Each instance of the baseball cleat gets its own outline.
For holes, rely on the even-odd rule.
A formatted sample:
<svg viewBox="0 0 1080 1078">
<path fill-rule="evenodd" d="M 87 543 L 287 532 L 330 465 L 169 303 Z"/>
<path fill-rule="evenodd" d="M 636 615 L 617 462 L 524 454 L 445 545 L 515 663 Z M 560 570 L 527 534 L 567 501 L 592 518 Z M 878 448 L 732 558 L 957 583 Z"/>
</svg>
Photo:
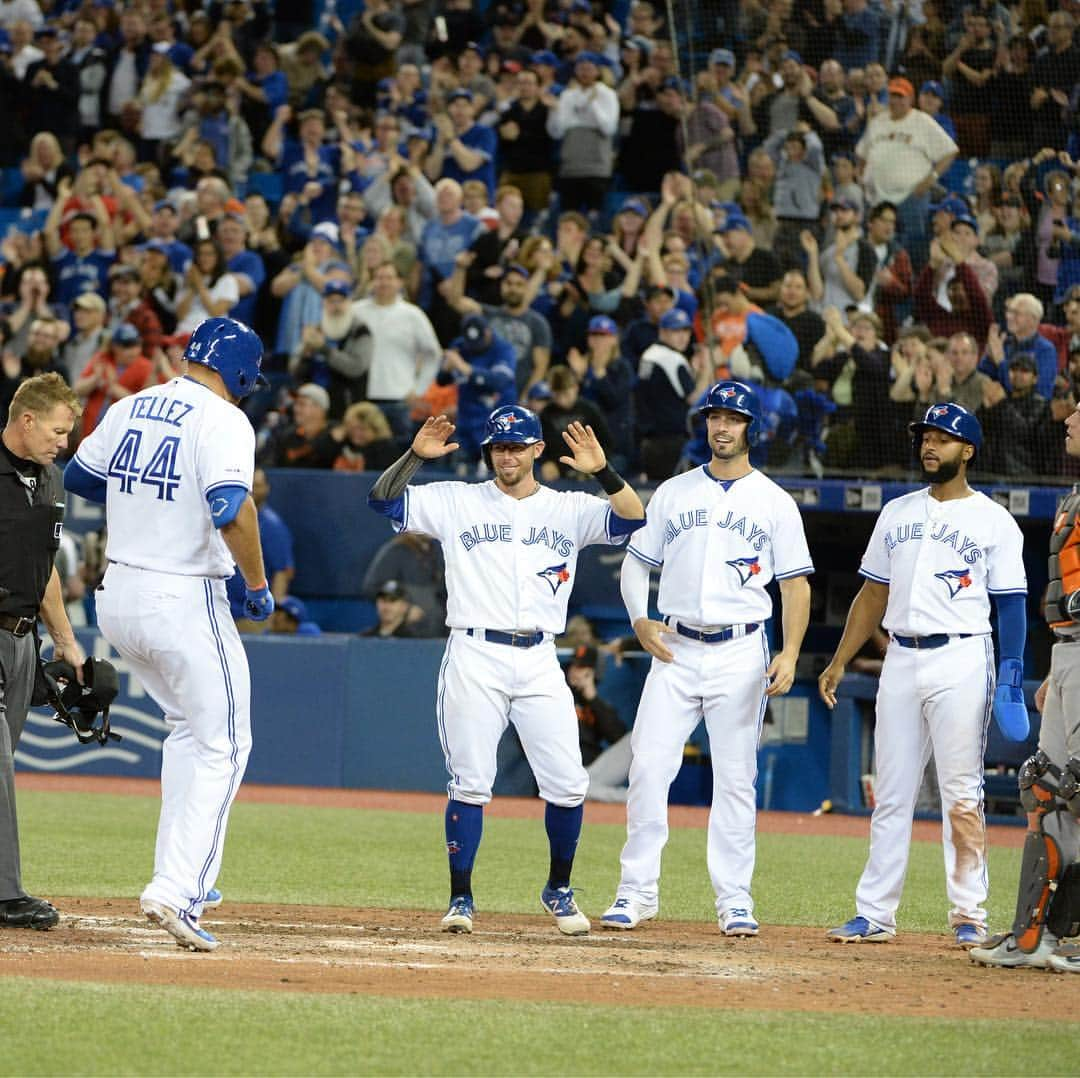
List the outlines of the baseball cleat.
<svg viewBox="0 0 1080 1078">
<path fill-rule="evenodd" d="M 757 936 L 759 932 L 759 924 L 750 911 L 744 908 L 734 908 L 723 912 L 719 918 L 719 927 L 724 935 L 730 937 L 744 937 Z"/>
<path fill-rule="evenodd" d="M 600 920 L 601 926 L 606 928 L 628 930 L 634 928 L 642 921 L 654 918 L 658 912 L 658 904 L 648 904 L 632 897 L 617 897 L 611 906 L 602 916 Z"/>
<path fill-rule="evenodd" d="M 976 947 L 968 952 L 973 961 L 984 965 L 1005 968 L 1049 968 L 1049 960 L 1058 944 L 1056 938 L 1045 931 L 1036 949 L 1030 953 L 1021 950 L 1013 933 L 1002 933 L 989 938 L 984 946 Z"/>
<path fill-rule="evenodd" d="M 180 947 L 194 951 L 207 952 L 215 950 L 219 945 L 219 941 L 210 933 L 199 926 L 198 920 L 183 912 L 153 901 L 143 901 L 140 908 L 149 921 L 163 928 L 173 936 Z"/>
<path fill-rule="evenodd" d="M 861 916 L 856 916 L 841 926 L 828 930 L 828 939 L 837 942 L 886 942 L 895 937 L 895 931 L 878 926 Z"/>
<path fill-rule="evenodd" d="M 203 909 L 219 907 L 223 901 L 223 894 L 218 888 L 212 888 L 207 894 L 203 901 Z"/>
<path fill-rule="evenodd" d="M 988 940 L 988 934 L 983 926 L 971 923 L 960 923 L 953 928 L 956 944 L 960 947 L 967 949 L 972 947 L 984 945 Z"/>
<path fill-rule="evenodd" d="M 569 887 L 553 888 L 545 887 L 541 895 L 541 903 L 545 910 L 552 915 L 561 933 L 572 936 L 576 936 L 588 934 L 591 926 L 589 921 L 576 905 L 573 890 Z"/>
<path fill-rule="evenodd" d="M 471 896 L 459 895 L 452 898 L 447 912 L 441 920 L 441 927 L 443 931 L 468 934 L 472 932 L 473 918 L 475 910 L 474 902 Z"/>
<path fill-rule="evenodd" d="M 1047 968 L 1057 972 L 1071 972 L 1080 973 L 1080 947 L 1075 944 L 1060 944 L 1047 959 Z"/>
</svg>

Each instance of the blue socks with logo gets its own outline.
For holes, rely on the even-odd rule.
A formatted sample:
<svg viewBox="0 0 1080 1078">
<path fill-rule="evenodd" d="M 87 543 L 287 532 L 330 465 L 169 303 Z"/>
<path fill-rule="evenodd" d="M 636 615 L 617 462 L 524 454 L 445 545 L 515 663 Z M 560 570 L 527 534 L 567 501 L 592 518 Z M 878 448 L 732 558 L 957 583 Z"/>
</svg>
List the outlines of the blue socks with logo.
<svg viewBox="0 0 1080 1078">
<path fill-rule="evenodd" d="M 583 815 L 583 804 L 568 808 L 547 803 L 545 811 L 545 825 L 550 847 L 550 870 L 548 886 L 552 888 L 560 888 L 569 886 L 572 867 L 582 825 Z"/>
<path fill-rule="evenodd" d="M 471 878 L 473 866 L 482 835 L 483 821 L 483 806 L 450 800 L 445 811 L 445 831 L 451 881 L 451 897 L 462 895 L 472 897 Z"/>
</svg>

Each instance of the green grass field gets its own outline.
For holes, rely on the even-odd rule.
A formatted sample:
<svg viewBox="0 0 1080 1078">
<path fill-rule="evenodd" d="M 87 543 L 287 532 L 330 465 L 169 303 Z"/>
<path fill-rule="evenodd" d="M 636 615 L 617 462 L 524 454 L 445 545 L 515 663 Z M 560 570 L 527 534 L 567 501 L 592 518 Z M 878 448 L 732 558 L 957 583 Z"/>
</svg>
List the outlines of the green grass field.
<svg viewBox="0 0 1080 1078">
<path fill-rule="evenodd" d="M 632 1010 L 590 1005 L 418 1000 L 349 995 L 233 992 L 5 979 L 0 1074 L 1014 1074 L 1037 1038 L 1039 1073 L 1075 1073 L 1076 1030 L 1018 1021 L 1002 1023 L 776 1012 L 680 1010 L 663 1006 Z M 440 816 L 240 803 L 234 810 L 220 883 L 229 901 L 430 908 L 435 918 L 447 897 Z M 25 883 L 39 894 L 136 897 L 150 869 L 158 803 L 152 798 L 27 792 L 20 795 Z M 762 922 L 826 926 L 851 916 L 855 883 L 866 855 L 864 840 L 763 834 L 759 839 L 755 897 Z M 546 869 L 546 844 L 539 821 L 493 820 L 487 822 L 475 887 L 484 911 L 533 914 Z M 712 922 L 712 897 L 704 865 L 704 832 L 674 830 L 665 858 L 662 910 L 664 917 Z M 945 933 L 944 873 L 939 845 L 915 844 L 901 916 L 901 930 Z M 586 824 L 575 875 L 583 908 L 595 916 L 609 903 L 617 877 L 622 826 Z M 992 925 L 1011 920 L 1018 851 L 991 851 Z"/>
</svg>

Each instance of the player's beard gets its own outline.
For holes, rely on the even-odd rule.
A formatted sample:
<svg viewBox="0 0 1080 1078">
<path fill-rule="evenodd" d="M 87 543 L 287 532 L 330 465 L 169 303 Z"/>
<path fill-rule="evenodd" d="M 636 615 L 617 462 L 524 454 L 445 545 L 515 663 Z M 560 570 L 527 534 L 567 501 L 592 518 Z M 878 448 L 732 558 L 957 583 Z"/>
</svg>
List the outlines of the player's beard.
<svg viewBox="0 0 1080 1078">
<path fill-rule="evenodd" d="M 713 459 L 722 462 L 728 462 L 748 453 L 748 445 L 745 433 L 741 432 L 732 442 L 719 446 L 710 438 L 710 449 Z"/>
<path fill-rule="evenodd" d="M 950 461 L 939 458 L 937 469 L 933 471 L 928 471 L 924 463 L 920 460 L 921 476 L 923 481 L 935 485 L 947 483 L 959 474 L 961 461 L 958 459 Z"/>
</svg>

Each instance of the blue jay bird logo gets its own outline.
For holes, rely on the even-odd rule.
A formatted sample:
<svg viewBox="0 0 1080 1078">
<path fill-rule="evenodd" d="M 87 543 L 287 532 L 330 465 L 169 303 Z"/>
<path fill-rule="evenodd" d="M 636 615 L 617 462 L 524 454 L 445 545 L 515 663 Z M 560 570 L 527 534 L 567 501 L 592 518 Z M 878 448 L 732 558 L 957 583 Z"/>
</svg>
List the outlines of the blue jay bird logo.
<svg viewBox="0 0 1080 1078">
<path fill-rule="evenodd" d="M 547 582 L 551 588 L 553 596 L 556 594 L 560 586 L 570 580 L 570 574 L 564 561 L 564 563 L 546 568 L 536 574 Z"/>
<path fill-rule="evenodd" d="M 726 401 L 736 396 L 736 390 L 730 387 L 725 387 L 719 391 L 718 395 L 722 401 Z"/>
<path fill-rule="evenodd" d="M 514 425 L 523 421 L 523 418 L 513 413 L 509 413 L 498 416 L 494 421 L 494 425 L 500 432 L 507 433 L 512 432 Z"/>
<path fill-rule="evenodd" d="M 934 418 L 940 418 L 948 414 L 949 410 L 947 407 L 939 405 L 931 410 L 930 415 Z"/>
<path fill-rule="evenodd" d="M 753 557 L 744 557 L 728 560 L 726 564 L 734 568 L 740 579 L 741 585 L 744 586 L 755 576 L 761 572 L 761 567 L 759 563 L 759 557 L 755 556 Z"/>
<path fill-rule="evenodd" d="M 962 590 L 971 586 L 972 579 L 968 568 L 943 571 L 935 574 L 935 578 L 944 581 L 950 592 L 950 599 L 954 599 Z"/>
</svg>

